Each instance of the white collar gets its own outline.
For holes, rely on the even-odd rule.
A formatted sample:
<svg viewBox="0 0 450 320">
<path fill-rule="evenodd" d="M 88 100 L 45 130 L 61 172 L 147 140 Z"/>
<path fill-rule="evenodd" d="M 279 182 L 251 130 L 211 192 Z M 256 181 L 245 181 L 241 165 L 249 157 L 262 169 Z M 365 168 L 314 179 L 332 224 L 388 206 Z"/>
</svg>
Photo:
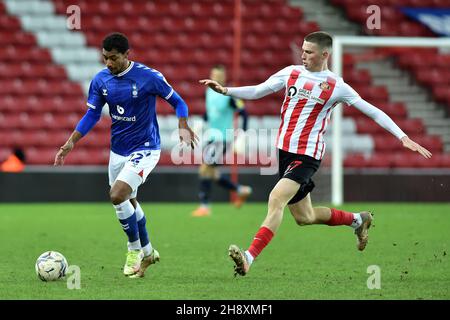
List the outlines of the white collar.
<svg viewBox="0 0 450 320">
<path fill-rule="evenodd" d="M 124 75 L 129 72 L 132 68 L 134 64 L 134 61 L 131 61 L 130 65 L 123 71 L 115 76 L 120 77 Z"/>
</svg>

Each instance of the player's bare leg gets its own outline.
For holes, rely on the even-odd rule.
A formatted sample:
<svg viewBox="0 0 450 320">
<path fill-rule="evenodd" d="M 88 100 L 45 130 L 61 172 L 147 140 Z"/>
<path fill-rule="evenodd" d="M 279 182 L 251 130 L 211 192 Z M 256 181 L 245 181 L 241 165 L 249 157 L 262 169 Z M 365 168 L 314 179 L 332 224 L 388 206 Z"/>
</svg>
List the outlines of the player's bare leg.
<svg viewBox="0 0 450 320">
<path fill-rule="evenodd" d="M 289 209 L 295 220 L 298 225 L 302 226 L 316 224 L 326 224 L 330 220 L 331 216 L 331 209 L 326 207 L 313 207 L 312 205 L 310 193 L 308 193 L 305 198 L 293 204 L 288 205 Z"/>
<path fill-rule="evenodd" d="M 131 189 L 130 185 L 125 182 L 120 180 L 116 180 L 112 186 L 110 192 L 110 198 L 113 205 L 117 205 L 129 199 L 130 196 L 132 192 L 132 187 Z"/>
<path fill-rule="evenodd" d="M 368 229 L 369 229 L 373 218 L 369 212 L 361 212 L 355 214 L 325 207 L 312 207 L 310 193 L 305 198 L 298 202 L 290 205 L 289 206 L 290 211 L 298 225 L 303 226 L 317 224 L 325 224 L 334 226 L 337 225 L 347 225 L 352 227 L 355 229 L 355 233 L 357 237 L 357 247 L 360 251 L 364 250 L 368 241 Z M 341 217 L 335 218 L 334 215 L 341 215 Z"/>
<path fill-rule="evenodd" d="M 234 269 L 236 274 L 243 276 L 247 274 L 253 261 L 271 240 L 274 234 L 278 229 L 281 223 L 284 209 L 289 201 L 297 192 L 300 186 L 297 182 L 286 178 L 281 178 L 273 189 L 270 194 L 268 204 L 268 213 L 261 227 L 255 236 L 253 241 L 248 250 L 244 251 L 234 244 L 229 247 L 229 255 L 235 263 Z"/>
</svg>

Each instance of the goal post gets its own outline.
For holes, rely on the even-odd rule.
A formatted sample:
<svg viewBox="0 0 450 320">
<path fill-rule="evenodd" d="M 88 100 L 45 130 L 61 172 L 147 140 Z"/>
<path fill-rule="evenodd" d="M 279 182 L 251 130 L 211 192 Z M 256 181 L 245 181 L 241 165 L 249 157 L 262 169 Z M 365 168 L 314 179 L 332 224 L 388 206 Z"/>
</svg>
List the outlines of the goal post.
<svg viewBox="0 0 450 320">
<path fill-rule="evenodd" d="M 343 54 L 345 46 L 358 47 L 443 47 L 450 48 L 450 38 L 435 38 L 413 37 L 386 37 L 364 36 L 333 36 L 332 64 L 332 71 L 341 77 L 343 73 Z M 343 177 L 344 173 L 343 164 L 342 139 L 342 121 L 343 111 L 339 104 L 333 111 L 332 127 L 333 131 L 332 144 L 331 183 L 331 198 L 332 204 L 337 206 L 342 205 L 344 201 L 343 196 L 344 184 Z"/>
</svg>

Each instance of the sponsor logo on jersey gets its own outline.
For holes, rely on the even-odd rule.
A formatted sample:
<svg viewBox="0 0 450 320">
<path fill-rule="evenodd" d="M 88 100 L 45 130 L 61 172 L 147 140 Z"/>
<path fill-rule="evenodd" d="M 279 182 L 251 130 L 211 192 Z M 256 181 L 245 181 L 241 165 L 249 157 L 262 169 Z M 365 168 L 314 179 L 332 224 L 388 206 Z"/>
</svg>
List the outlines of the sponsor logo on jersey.
<svg viewBox="0 0 450 320">
<path fill-rule="evenodd" d="M 112 114 L 111 117 L 116 120 L 130 122 L 135 122 L 136 120 L 136 116 L 130 117 L 123 116 L 119 116 L 115 114 Z"/>
<path fill-rule="evenodd" d="M 292 98 L 296 96 L 297 96 L 301 99 L 310 99 L 321 104 L 325 104 L 325 100 L 324 100 L 319 97 L 313 96 L 311 90 L 306 89 L 302 88 L 298 90 L 296 86 L 290 86 L 288 89 L 288 94 L 287 92 L 288 97 Z M 323 83 L 319 84 L 322 85 Z M 329 90 L 329 85 L 328 88 Z"/>
</svg>

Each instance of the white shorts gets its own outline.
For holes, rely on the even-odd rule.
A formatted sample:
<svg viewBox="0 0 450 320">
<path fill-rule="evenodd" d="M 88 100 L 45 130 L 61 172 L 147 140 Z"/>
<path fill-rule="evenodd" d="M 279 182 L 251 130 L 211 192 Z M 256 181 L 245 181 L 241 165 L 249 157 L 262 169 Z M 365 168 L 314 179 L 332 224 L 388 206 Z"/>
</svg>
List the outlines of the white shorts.
<svg viewBox="0 0 450 320">
<path fill-rule="evenodd" d="M 138 187 L 145 182 L 150 172 L 154 169 L 160 158 L 160 150 L 143 150 L 134 152 L 127 157 L 119 155 L 111 151 L 108 170 L 109 178 L 109 185 L 112 186 L 115 181 L 118 180 L 125 182 L 132 188 L 131 199 L 136 197 Z"/>
</svg>

